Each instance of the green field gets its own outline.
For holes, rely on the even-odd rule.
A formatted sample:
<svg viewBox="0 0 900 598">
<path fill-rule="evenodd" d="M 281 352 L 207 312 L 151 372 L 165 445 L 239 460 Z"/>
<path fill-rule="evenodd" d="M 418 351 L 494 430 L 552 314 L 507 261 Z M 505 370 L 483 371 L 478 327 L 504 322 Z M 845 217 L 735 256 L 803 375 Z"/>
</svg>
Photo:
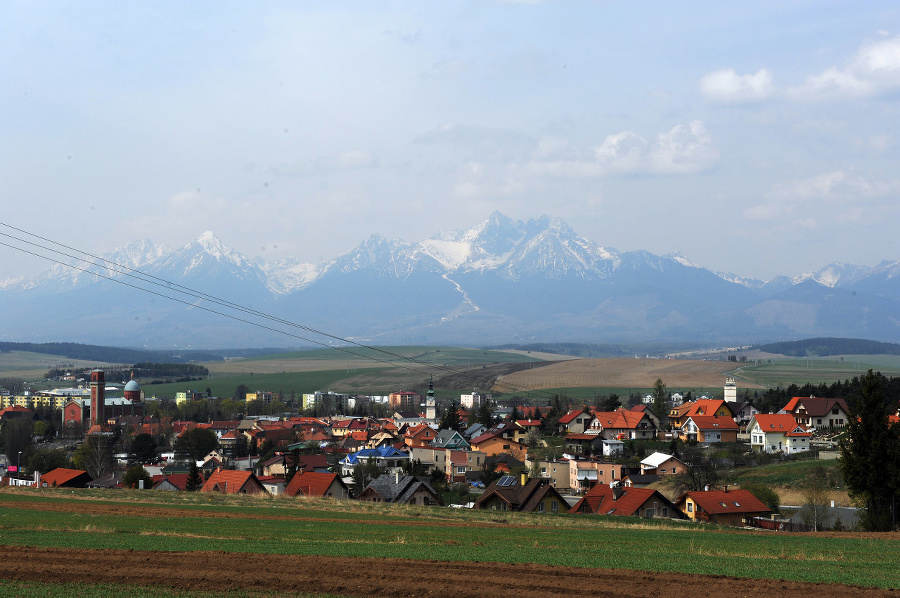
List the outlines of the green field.
<svg viewBox="0 0 900 598">
<path fill-rule="evenodd" d="M 737 368 L 736 374 L 749 381 L 771 387 L 784 387 L 793 384 L 801 385 L 809 384 L 832 383 L 864 375 L 869 368 L 889 376 L 900 376 L 900 356 L 886 355 L 848 355 L 819 358 L 789 358 L 766 360 L 758 365 L 747 365 Z"/>
<path fill-rule="evenodd" d="M 336 390 L 334 385 L 355 375 L 344 370 L 329 370 L 327 371 L 299 372 L 287 372 L 279 374 L 218 374 L 204 380 L 189 382 L 161 384 L 143 384 L 142 389 L 147 397 L 174 398 L 176 392 L 190 390 L 205 392 L 208 387 L 214 397 L 231 398 L 237 386 L 242 384 L 253 390 L 265 390 L 275 392 L 282 392 L 287 400 L 293 390 L 298 400 L 305 393 L 312 393 L 316 391 Z"/>
<path fill-rule="evenodd" d="M 503 514 L 437 508 L 347 503 L 336 505 L 281 498 L 259 498 L 198 494 L 116 491 L 111 500 L 109 491 L 76 491 L 78 513 L 67 512 L 75 501 L 71 491 L 46 490 L 21 493 L 6 490 L 0 491 L 0 540 L 4 544 L 78 549 L 95 548 L 171 551 L 211 550 L 238 553 L 410 558 L 443 561 L 522 563 L 629 569 L 846 584 L 886 588 L 900 588 L 900 544 L 894 535 L 845 537 L 732 530 L 703 524 L 595 516 Z M 110 505 L 177 508 L 178 516 L 138 516 L 110 511 Z M 91 513 L 102 505 L 103 513 Z"/>
</svg>

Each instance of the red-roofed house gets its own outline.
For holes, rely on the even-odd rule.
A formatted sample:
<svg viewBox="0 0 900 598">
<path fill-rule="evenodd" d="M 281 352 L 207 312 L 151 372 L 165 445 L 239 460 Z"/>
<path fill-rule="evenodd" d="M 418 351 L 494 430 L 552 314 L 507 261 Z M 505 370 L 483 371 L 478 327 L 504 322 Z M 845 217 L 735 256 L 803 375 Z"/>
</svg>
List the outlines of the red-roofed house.
<svg viewBox="0 0 900 598">
<path fill-rule="evenodd" d="M 164 474 L 152 476 L 152 487 L 154 490 L 173 491 L 185 491 L 190 473 L 174 473 L 172 474 Z M 203 477 L 200 473 L 201 483 L 203 482 Z"/>
<path fill-rule="evenodd" d="M 739 428 L 736 422 L 730 416 L 714 416 L 694 415 L 688 417 L 680 430 L 680 439 L 686 442 L 694 441 L 705 444 L 710 444 L 724 442 L 736 442 Z"/>
<path fill-rule="evenodd" d="M 656 439 L 656 427 L 646 413 L 619 409 L 611 412 L 593 412 L 595 420 L 591 426 L 591 430 L 598 430 L 601 437 L 608 440 L 641 439 Z"/>
<path fill-rule="evenodd" d="M 781 413 L 777 414 L 757 414 L 752 417 L 747 427 L 751 440 L 750 444 L 751 449 L 762 452 L 782 452 L 790 454 L 809 450 L 811 434 L 801 425 L 797 423 L 792 415 L 788 413 Z"/>
<path fill-rule="evenodd" d="M 47 487 L 84 488 L 92 479 L 87 471 L 63 468 L 57 468 L 41 476 L 40 487 Z"/>
<path fill-rule="evenodd" d="M 253 473 L 249 471 L 243 471 L 219 469 L 211 474 L 207 480 L 201 488 L 200 492 L 220 492 L 230 494 L 244 494 L 255 495 L 268 493 Z"/>
<path fill-rule="evenodd" d="M 793 416 L 796 422 L 806 428 L 827 428 L 832 427 L 841 428 L 847 425 L 849 418 L 849 407 L 843 399 L 833 399 L 809 396 L 811 397 L 793 397 L 781 411 L 789 413 Z"/>
<path fill-rule="evenodd" d="M 595 486 L 582 497 L 568 512 L 573 513 L 589 513 L 618 516 L 630 516 L 654 518 L 684 518 L 683 514 L 677 509 L 673 503 L 658 491 L 650 488 L 627 487 L 619 485 L 612 488 L 606 483 Z"/>
<path fill-rule="evenodd" d="M 751 518 L 770 514 L 771 510 L 748 490 L 729 490 L 693 491 L 684 493 L 675 501 L 675 505 L 690 519 L 698 521 L 706 521 L 725 525 L 740 526 L 748 524 Z"/>
<path fill-rule="evenodd" d="M 559 418 L 558 423 L 558 428 L 560 433 L 580 434 L 584 433 L 591 425 L 594 419 L 593 415 L 582 410 L 571 410 Z"/>
<path fill-rule="evenodd" d="M 285 490 L 285 495 L 290 496 L 316 497 L 325 498 L 350 499 L 350 490 L 337 473 L 324 473 L 307 471 L 302 473 L 295 474 Z"/>
</svg>

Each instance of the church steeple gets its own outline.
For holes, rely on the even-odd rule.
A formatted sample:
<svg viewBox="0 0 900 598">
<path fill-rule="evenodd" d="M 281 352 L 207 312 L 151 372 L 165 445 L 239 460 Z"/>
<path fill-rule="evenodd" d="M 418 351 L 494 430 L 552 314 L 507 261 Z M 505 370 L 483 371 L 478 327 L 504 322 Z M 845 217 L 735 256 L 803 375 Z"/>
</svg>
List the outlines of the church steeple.
<svg viewBox="0 0 900 598">
<path fill-rule="evenodd" d="M 436 400 L 433 385 L 433 376 L 430 376 L 428 390 L 426 394 L 426 419 L 433 420 L 437 419 L 436 412 Z"/>
</svg>

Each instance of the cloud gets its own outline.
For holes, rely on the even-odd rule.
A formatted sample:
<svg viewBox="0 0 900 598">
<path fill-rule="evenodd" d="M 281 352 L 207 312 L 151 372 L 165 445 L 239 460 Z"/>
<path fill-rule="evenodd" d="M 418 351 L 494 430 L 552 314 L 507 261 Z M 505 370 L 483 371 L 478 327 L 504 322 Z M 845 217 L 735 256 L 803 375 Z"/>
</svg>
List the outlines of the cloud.
<svg viewBox="0 0 900 598">
<path fill-rule="evenodd" d="M 766 69 L 761 69 L 754 74 L 739 75 L 732 69 L 725 69 L 712 72 L 702 77 L 699 84 L 701 93 L 711 100 L 726 103 L 738 103 L 762 101 L 771 98 L 776 92 L 771 72 Z"/>
<path fill-rule="evenodd" d="M 785 201 L 804 201 L 817 199 L 831 201 L 848 201 L 877 198 L 893 194 L 900 193 L 900 180 L 868 180 L 860 176 L 840 170 L 822 173 L 813 177 L 788 181 L 776 184 L 767 195 L 770 199 Z"/>
<path fill-rule="evenodd" d="M 817 74 L 807 77 L 803 84 L 787 89 L 787 95 L 793 99 L 804 100 L 870 96 L 888 90 L 900 87 L 900 35 L 864 44 L 852 58 L 843 66 L 832 66 Z"/>
<path fill-rule="evenodd" d="M 534 160 L 527 166 L 535 174 L 563 177 L 599 177 L 626 174 L 686 174 L 699 172 L 708 168 L 719 159 L 719 154 L 710 135 L 701 121 L 693 121 L 687 124 L 677 125 L 669 131 L 659 134 L 652 143 L 636 132 L 626 130 L 608 136 L 593 149 L 592 156 L 579 159 L 555 160 Z"/>
<path fill-rule="evenodd" d="M 744 217 L 750 220 L 772 220 L 791 215 L 801 209 L 810 209 L 799 207 L 810 202 L 819 202 L 815 209 L 821 209 L 828 204 L 836 205 L 839 210 L 844 203 L 848 207 L 844 212 L 833 215 L 837 222 L 858 222 L 864 218 L 864 209 L 858 206 L 858 201 L 875 200 L 900 194 L 900 180 L 871 180 L 844 170 L 834 170 L 803 179 L 795 179 L 775 184 L 765 196 L 769 203 L 753 206 L 744 210 Z M 810 226 L 808 219 L 795 222 L 799 226 L 813 229 L 817 223 L 813 220 Z"/>
</svg>

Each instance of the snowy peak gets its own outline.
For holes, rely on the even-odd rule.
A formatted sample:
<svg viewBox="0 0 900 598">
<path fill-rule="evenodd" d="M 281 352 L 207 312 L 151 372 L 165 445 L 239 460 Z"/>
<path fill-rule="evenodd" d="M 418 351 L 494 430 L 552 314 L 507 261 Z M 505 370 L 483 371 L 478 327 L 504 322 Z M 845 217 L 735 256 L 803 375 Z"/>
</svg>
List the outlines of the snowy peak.
<svg viewBox="0 0 900 598">
<path fill-rule="evenodd" d="M 805 273 L 793 278 L 793 283 L 798 284 L 807 280 L 812 280 L 824 286 L 834 288 L 838 286 L 844 286 L 853 282 L 871 273 L 872 269 L 868 267 L 838 262 L 835 262 L 817 271 L 813 272 Z"/>
</svg>

